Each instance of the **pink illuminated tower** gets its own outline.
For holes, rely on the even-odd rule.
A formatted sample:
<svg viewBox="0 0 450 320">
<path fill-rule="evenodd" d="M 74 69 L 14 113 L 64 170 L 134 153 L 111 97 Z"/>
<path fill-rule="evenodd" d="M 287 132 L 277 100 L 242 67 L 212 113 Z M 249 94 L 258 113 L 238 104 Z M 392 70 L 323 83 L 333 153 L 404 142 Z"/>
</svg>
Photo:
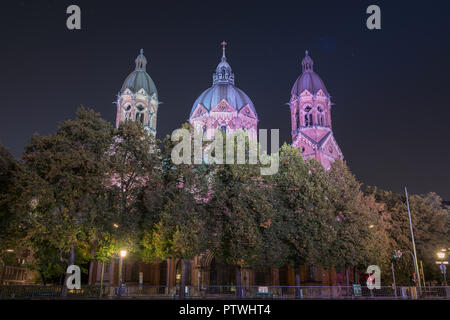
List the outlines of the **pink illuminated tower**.
<svg viewBox="0 0 450 320">
<path fill-rule="evenodd" d="M 189 122 L 198 130 L 205 132 L 209 138 L 214 134 L 214 130 L 219 129 L 224 131 L 228 134 L 240 129 L 247 131 L 250 139 L 257 139 L 257 127 L 258 117 L 253 104 L 249 97 L 241 90 L 235 86 L 235 77 L 225 55 L 225 50 L 226 42 L 221 42 L 223 52 L 220 64 L 219 63 L 213 76 L 213 85 L 202 93 L 193 104 L 190 115 Z"/>
<path fill-rule="evenodd" d="M 302 73 L 296 81 L 291 91 L 290 107 L 292 128 L 292 144 L 294 147 L 301 148 L 302 154 L 305 160 L 314 158 L 322 164 L 328 170 L 331 163 L 338 159 L 343 159 L 343 155 L 333 135 L 331 117 L 331 104 L 330 96 L 323 82 L 319 76 L 313 69 L 313 61 L 306 50 L 305 58 L 302 61 Z"/>
</svg>

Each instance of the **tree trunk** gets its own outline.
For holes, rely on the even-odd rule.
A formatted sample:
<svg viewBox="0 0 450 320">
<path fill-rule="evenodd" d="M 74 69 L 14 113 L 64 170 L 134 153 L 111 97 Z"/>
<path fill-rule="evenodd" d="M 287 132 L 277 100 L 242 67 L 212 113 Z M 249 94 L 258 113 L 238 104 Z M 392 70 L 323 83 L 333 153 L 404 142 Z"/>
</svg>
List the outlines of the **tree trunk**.
<svg viewBox="0 0 450 320">
<path fill-rule="evenodd" d="M 104 296 L 103 295 L 103 288 L 104 272 L 104 261 L 102 261 L 101 275 L 100 282 L 100 297 Z"/>
<path fill-rule="evenodd" d="M 181 280 L 180 291 L 180 295 L 179 295 L 181 299 L 184 299 L 185 297 L 186 278 L 186 264 L 185 259 L 181 259 L 182 267 Z"/>
<path fill-rule="evenodd" d="M 349 268 L 346 264 L 345 269 L 346 285 L 346 294 L 348 297 L 349 293 L 350 280 L 349 277 Z"/>
<path fill-rule="evenodd" d="M 95 246 L 97 241 L 94 241 L 94 244 L 92 248 L 91 249 L 91 259 L 89 269 L 88 285 L 95 285 L 97 276 L 97 261 L 95 261 L 95 252 L 96 254 Z M 94 271 L 95 269 L 95 273 Z"/>
<path fill-rule="evenodd" d="M 68 262 L 68 266 L 74 265 L 75 263 L 75 244 L 72 244 L 70 249 L 70 253 Z M 64 280 L 62 291 L 62 296 L 67 296 L 67 282 L 68 278 L 73 274 L 70 273 L 66 273 Z"/>
<path fill-rule="evenodd" d="M 40 273 L 41 279 L 44 287 L 45 285 L 46 287 L 46 281 L 45 277 L 41 271 Z"/>
<path fill-rule="evenodd" d="M 299 298 L 300 298 L 301 295 L 300 294 L 301 291 L 300 290 L 301 281 L 300 276 L 300 268 L 299 266 L 295 266 L 295 275 L 296 297 Z"/>
<path fill-rule="evenodd" d="M 240 297 L 244 296 L 242 294 L 242 290 L 241 273 L 241 267 L 238 265 L 236 268 L 236 297 L 240 298 Z"/>
<path fill-rule="evenodd" d="M 346 282 L 346 286 L 349 286 L 350 285 L 349 272 L 349 267 L 347 266 L 345 266 L 345 272 Z"/>
</svg>

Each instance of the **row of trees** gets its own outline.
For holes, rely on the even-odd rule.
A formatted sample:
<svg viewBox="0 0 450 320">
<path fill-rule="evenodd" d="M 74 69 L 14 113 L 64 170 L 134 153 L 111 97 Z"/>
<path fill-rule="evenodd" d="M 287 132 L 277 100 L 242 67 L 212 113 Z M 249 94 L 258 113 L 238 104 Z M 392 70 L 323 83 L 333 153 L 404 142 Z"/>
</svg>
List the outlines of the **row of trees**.
<svg viewBox="0 0 450 320">
<path fill-rule="evenodd" d="M 176 165 L 170 160 L 174 143 L 168 137 L 158 142 L 136 122 L 127 122 L 115 129 L 92 110 L 79 108 L 76 119 L 62 122 L 55 133 L 47 136 L 34 135 L 19 161 L 15 160 L 7 150 L 0 145 L 0 257 L 5 264 L 8 248 L 29 248 L 33 256 L 32 268 L 38 271 L 44 283 L 57 279 L 71 263 L 81 265 L 90 260 L 108 262 L 124 247 L 138 259 L 151 263 L 168 258 L 190 259 L 209 250 L 221 261 L 237 267 L 236 284 L 240 285 L 241 267 L 276 268 L 289 264 L 296 268 L 296 284 L 300 285 L 300 266 L 312 264 L 328 269 L 334 267 L 353 268 L 365 271 L 368 265 L 375 264 L 381 266 L 383 283 L 390 283 L 390 258 L 393 250 L 410 248 L 408 220 L 404 196 L 372 188 L 362 189 L 361 185 L 343 162 L 337 161 L 327 171 L 316 161 L 303 161 L 300 151 L 285 143 L 280 150 L 280 167 L 277 175 L 260 176 L 259 165 L 193 164 Z M 435 193 L 423 196 L 413 195 L 410 200 L 419 258 L 423 260 L 426 279 L 440 279 L 433 261 L 436 249 L 449 244 L 449 213 Z M 400 283 L 407 281 L 412 269 L 412 261 L 404 258 L 396 275 Z M 182 285 L 187 274 L 183 266 Z"/>
</svg>

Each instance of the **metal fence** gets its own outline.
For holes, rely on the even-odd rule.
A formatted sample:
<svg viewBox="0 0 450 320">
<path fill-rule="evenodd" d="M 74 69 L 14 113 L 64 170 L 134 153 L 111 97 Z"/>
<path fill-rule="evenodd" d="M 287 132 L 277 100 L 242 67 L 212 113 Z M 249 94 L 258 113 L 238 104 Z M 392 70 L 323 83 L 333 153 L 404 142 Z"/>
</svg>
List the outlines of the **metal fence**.
<svg viewBox="0 0 450 320">
<path fill-rule="evenodd" d="M 184 299 L 450 299 L 450 287 L 397 287 L 395 291 L 392 287 L 383 287 L 371 290 L 364 286 L 359 287 L 347 286 L 303 286 L 299 287 L 291 286 L 248 286 L 239 288 L 235 286 L 208 286 L 204 287 L 192 286 L 184 287 L 185 294 Z M 121 287 L 113 286 L 83 286 L 78 290 L 68 290 L 64 291 L 62 286 L 0 286 L 0 299 L 122 299 L 132 298 L 153 299 L 180 299 L 181 288 L 177 286 L 166 286 L 129 285 Z"/>
</svg>

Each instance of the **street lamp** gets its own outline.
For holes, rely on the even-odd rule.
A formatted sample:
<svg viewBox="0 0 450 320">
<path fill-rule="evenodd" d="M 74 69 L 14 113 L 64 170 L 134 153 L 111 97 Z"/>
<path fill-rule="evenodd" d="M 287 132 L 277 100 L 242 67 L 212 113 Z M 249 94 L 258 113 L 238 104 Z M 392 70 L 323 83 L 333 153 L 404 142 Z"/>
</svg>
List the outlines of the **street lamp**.
<svg viewBox="0 0 450 320">
<path fill-rule="evenodd" d="M 443 276 L 444 281 L 444 285 L 447 286 L 446 271 L 446 266 L 448 263 L 448 261 L 446 259 L 446 250 L 444 249 L 441 250 L 436 253 L 438 258 L 440 260 L 435 262 L 440 265 L 440 269 Z"/>
</svg>

